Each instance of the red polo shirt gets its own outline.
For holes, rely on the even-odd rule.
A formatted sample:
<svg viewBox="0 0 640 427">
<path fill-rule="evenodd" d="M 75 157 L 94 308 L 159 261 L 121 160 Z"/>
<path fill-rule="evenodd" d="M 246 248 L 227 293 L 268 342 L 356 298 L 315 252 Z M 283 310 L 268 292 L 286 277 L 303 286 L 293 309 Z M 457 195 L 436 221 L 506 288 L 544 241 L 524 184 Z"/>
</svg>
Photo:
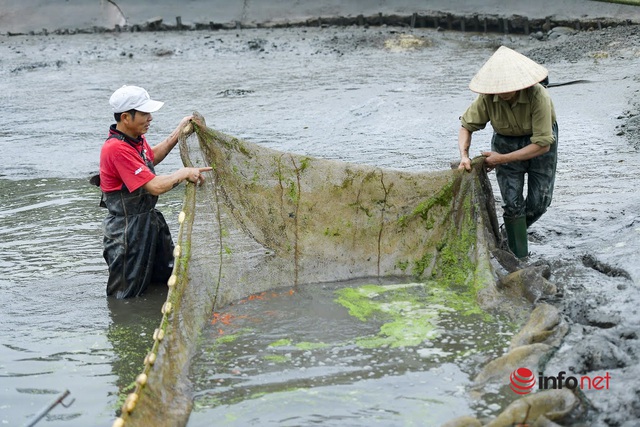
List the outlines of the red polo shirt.
<svg viewBox="0 0 640 427">
<path fill-rule="evenodd" d="M 141 153 L 150 161 L 154 161 L 154 153 L 146 141 L 144 135 L 136 140 L 132 139 L 115 129 L 115 124 L 110 129 L 109 136 L 102 147 L 100 157 L 100 187 L 103 192 L 120 191 L 124 184 L 129 191 L 133 192 L 154 178 L 155 175 L 144 162 Z"/>
</svg>

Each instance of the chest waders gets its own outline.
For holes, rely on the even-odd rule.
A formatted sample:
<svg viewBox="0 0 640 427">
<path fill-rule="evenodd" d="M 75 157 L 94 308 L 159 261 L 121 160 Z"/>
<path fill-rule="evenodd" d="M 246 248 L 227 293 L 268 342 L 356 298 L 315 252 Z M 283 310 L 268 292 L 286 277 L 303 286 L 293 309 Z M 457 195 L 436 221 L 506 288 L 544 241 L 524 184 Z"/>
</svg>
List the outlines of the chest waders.
<svg viewBox="0 0 640 427">
<path fill-rule="evenodd" d="M 103 194 L 103 201 L 109 212 L 103 222 L 104 248 L 103 255 L 108 265 L 109 275 L 107 286 L 107 295 L 114 295 L 120 299 L 141 295 L 151 283 L 166 283 L 172 272 L 174 260 L 173 255 L 174 246 L 168 226 L 163 216 L 155 207 L 158 197 L 152 195 L 142 187 L 130 193 L 124 184 L 121 190 Z M 153 162 L 148 160 L 141 152 L 142 158 L 151 171 L 155 173 Z M 113 137 L 123 139 L 118 136 Z"/>
<path fill-rule="evenodd" d="M 519 258 L 525 258 L 528 254 L 528 243 L 527 228 L 540 218 L 551 204 L 554 187 L 557 159 L 558 133 L 557 123 L 553 123 L 552 129 L 555 140 L 547 153 L 525 161 L 513 162 L 496 166 L 496 176 L 503 200 L 503 216 L 509 249 Z M 502 154 L 513 152 L 530 144 L 530 136 L 506 136 L 494 133 L 492 140 L 492 150 Z M 527 196 L 524 198 L 525 174 L 527 178 Z"/>
</svg>

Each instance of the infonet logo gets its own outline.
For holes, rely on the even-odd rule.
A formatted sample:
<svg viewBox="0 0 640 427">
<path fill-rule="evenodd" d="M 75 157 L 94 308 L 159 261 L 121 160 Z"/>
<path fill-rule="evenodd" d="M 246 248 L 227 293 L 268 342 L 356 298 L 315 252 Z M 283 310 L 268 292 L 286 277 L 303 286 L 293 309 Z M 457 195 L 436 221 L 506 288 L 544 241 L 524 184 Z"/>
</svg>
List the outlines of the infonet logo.
<svg viewBox="0 0 640 427">
<path fill-rule="evenodd" d="M 569 376 L 565 377 L 566 371 L 560 371 L 557 376 L 546 376 L 540 371 L 537 380 L 533 373 L 530 369 L 521 367 L 512 372 L 510 376 L 510 387 L 512 391 L 520 395 L 524 395 L 530 393 L 535 386 L 537 381 L 538 388 L 543 390 L 568 388 L 573 390 L 578 387 L 583 390 L 596 390 L 609 389 L 611 377 L 608 372 L 603 376 L 583 376 L 579 377 Z"/>
<path fill-rule="evenodd" d="M 535 385 L 536 379 L 532 371 L 527 368 L 517 368 L 510 376 L 510 386 L 512 390 L 516 393 L 521 395 L 528 394 L 532 389 Z"/>
</svg>

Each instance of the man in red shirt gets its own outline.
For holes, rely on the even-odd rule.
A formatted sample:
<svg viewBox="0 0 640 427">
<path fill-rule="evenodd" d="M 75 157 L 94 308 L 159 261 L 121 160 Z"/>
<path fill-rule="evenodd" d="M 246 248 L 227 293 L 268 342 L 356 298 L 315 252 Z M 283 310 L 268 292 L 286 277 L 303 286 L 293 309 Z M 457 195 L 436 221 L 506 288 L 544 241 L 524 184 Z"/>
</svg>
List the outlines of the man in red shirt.
<svg viewBox="0 0 640 427">
<path fill-rule="evenodd" d="M 101 205 L 106 207 L 109 212 L 103 223 L 104 239 L 104 256 L 109 268 L 109 276 L 106 293 L 121 298 L 140 296 L 151 283 L 166 283 L 173 270 L 173 243 L 169 229 L 163 216 L 155 207 L 159 196 L 186 180 L 198 184 L 204 181 L 203 172 L 210 171 L 212 167 L 200 168 L 182 168 L 168 175 L 156 175 L 154 166 L 160 163 L 176 145 L 181 131 L 194 117 L 186 116 L 171 134 L 162 142 L 152 147 L 147 142 L 144 135 L 148 130 L 152 119 L 151 114 L 163 106 L 163 102 L 152 100 L 146 90 L 140 87 L 125 85 L 113 93 L 110 100 L 116 122 L 110 127 L 108 137 L 102 148 L 100 156 L 100 177 L 99 184 L 103 194 Z"/>
</svg>

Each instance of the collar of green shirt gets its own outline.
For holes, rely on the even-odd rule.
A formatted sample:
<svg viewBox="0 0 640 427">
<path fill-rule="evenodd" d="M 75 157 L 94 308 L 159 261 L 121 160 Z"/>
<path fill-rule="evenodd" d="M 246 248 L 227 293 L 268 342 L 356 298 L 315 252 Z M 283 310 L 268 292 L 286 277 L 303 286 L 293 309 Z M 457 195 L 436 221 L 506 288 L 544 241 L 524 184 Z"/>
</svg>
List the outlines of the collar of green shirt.
<svg viewBox="0 0 640 427">
<path fill-rule="evenodd" d="M 530 99 L 527 93 L 527 88 L 518 91 L 517 96 L 516 103 L 530 103 Z M 499 102 L 509 103 L 507 101 L 503 101 L 499 96 L 498 94 L 494 94 L 492 100 L 494 103 Z"/>
</svg>

